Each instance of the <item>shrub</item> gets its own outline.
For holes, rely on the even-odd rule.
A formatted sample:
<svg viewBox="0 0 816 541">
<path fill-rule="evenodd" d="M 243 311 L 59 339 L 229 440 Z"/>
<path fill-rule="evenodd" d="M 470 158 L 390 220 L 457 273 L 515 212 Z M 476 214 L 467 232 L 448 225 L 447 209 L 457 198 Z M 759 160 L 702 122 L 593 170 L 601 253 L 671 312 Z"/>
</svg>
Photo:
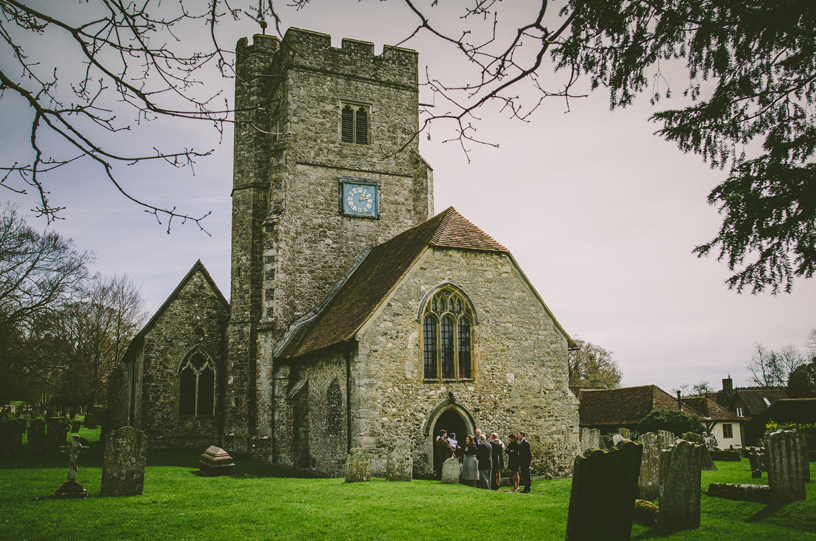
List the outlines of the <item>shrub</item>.
<svg viewBox="0 0 816 541">
<path fill-rule="evenodd" d="M 637 427 L 637 431 L 641 434 L 663 430 L 672 432 L 675 436 L 680 437 L 686 432 L 692 432 L 701 435 L 704 431 L 704 427 L 697 419 L 682 411 L 678 410 L 654 410 L 640 421 Z"/>
</svg>

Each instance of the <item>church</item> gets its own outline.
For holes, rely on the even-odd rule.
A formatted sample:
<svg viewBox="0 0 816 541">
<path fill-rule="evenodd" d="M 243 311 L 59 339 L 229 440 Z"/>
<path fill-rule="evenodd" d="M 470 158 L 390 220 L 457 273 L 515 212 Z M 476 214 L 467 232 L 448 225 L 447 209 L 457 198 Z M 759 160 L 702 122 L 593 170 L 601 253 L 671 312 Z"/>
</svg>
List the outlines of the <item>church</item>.
<svg viewBox="0 0 816 541">
<path fill-rule="evenodd" d="M 415 51 L 388 46 L 377 56 L 371 43 L 345 39 L 336 49 L 328 35 L 292 28 L 281 39 L 260 34 L 237 43 L 230 302 L 226 299 L 199 260 L 131 343 L 111 382 L 109 411 L 114 425 L 130 425 L 145 431 L 152 449 L 205 449 L 209 444 L 263 462 L 310 470 L 325 476 L 341 476 L 350 449 L 369 448 L 375 470 L 385 467 L 386 456 L 397 446 L 410 449 L 415 478 L 431 477 L 434 467 L 434 435 L 443 427 L 463 440 L 477 428 L 487 433 L 527 432 L 536 468 L 564 476 L 578 451 L 578 406 L 568 387 L 567 349 L 575 346 L 508 250 L 452 208 L 434 214 L 432 169 L 420 156 L 417 136 L 419 117 L 418 57 Z"/>
</svg>

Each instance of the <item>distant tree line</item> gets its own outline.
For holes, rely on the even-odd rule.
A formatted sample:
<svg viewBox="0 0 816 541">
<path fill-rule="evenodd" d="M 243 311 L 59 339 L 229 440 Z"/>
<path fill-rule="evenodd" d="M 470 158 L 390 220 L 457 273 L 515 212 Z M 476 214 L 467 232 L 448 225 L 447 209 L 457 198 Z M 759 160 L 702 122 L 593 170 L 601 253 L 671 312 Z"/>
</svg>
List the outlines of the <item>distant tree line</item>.
<svg viewBox="0 0 816 541">
<path fill-rule="evenodd" d="M 132 338 L 144 322 L 146 315 L 139 291 L 125 276 L 108 278 L 89 272 L 92 254 L 78 252 L 72 241 L 51 230 L 40 234 L 28 225 L 15 207 L 5 204 L 0 215 L 0 404 L 12 400 L 22 400 L 41 406 L 48 404 L 92 406 L 106 400 L 105 391 L 107 378 Z"/>
</svg>

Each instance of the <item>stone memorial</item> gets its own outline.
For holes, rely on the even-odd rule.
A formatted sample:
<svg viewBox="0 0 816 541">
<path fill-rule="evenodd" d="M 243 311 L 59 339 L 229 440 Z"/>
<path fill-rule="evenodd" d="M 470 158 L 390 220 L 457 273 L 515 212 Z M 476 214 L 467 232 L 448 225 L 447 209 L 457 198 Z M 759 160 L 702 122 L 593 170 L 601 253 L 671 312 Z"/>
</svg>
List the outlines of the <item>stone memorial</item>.
<svg viewBox="0 0 816 541">
<path fill-rule="evenodd" d="M 201 474 L 210 477 L 234 475 L 235 471 L 235 465 L 231 456 L 225 450 L 215 446 L 210 446 L 201 456 L 199 464 Z"/>
<path fill-rule="evenodd" d="M 131 496 L 143 494 L 146 459 L 148 447 L 148 439 L 144 432 L 135 428 L 126 426 L 109 434 L 105 442 L 105 451 L 101 484 L 101 496 Z"/>
<path fill-rule="evenodd" d="M 799 461 L 802 467 L 802 476 L 805 483 L 810 483 L 811 481 L 808 450 L 806 439 L 804 432 L 797 430 L 796 435 L 798 450 L 801 456 Z"/>
<path fill-rule="evenodd" d="M 391 481 L 412 481 L 413 459 L 411 455 L 411 449 L 407 446 L 399 446 L 390 451 L 387 458 L 386 471 L 386 480 Z"/>
<path fill-rule="evenodd" d="M 445 461 L 442 466 L 442 475 L 441 482 L 444 484 L 458 484 L 460 479 L 461 471 L 461 465 L 457 459 L 452 457 Z"/>
<path fill-rule="evenodd" d="M 750 448 L 745 451 L 745 454 L 749 460 L 750 467 L 752 474 L 752 478 L 762 478 L 762 472 L 767 470 L 765 466 L 765 460 L 764 449 L 758 448 Z"/>
<path fill-rule="evenodd" d="M 580 428 L 580 453 L 582 454 L 587 450 L 596 448 L 603 449 L 605 448 L 601 434 L 600 429 Z"/>
<path fill-rule="evenodd" d="M 639 442 L 625 441 L 618 448 L 607 451 L 596 450 L 575 458 L 566 532 L 566 541 L 596 541 L 601 539 L 608 541 L 629 540 L 634 516 L 634 507 L 638 494 L 638 477 L 643 448 Z"/>
<path fill-rule="evenodd" d="M 78 470 L 78 458 L 80 453 L 88 449 L 88 447 L 81 444 L 79 435 L 73 435 L 71 444 L 61 446 L 62 451 L 68 454 L 70 459 L 69 466 L 69 470 L 66 482 L 61 485 L 55 492 L 55 498 L 64 498 L 81 499 L 87 497 L 87 491 L 81 484 L 76 481 Z"/>
<path fill-rule="evenodd" d="M 22 424 L 15 420 L 10 420 L 5 423 L 0 424 L 0 457 L 7 459 L 14 459 L 18 458 L 22 451 L 22 437 L 24 429 Z"/>
<path fill-rule="evenodd" d="M 681 439 L 689 442 L 698 444 L 703 446 L 703 449 L 701 457 L 701 469 L 707 471 L 717 471 L 717 468 L 708 450 L 705 446 L 705 438 L 698 434 L 691 432 L 687 432 L 682 435 Z"/>
<path fill-rule="evenodd" d="M 629 440 L 631 439 L 631 430 L 626 428 L 621 428 L 618 430 L 618 434 L 624 438 L 622 439 Z"/>
<path fill-rule="evenodd" d="M 661 530 L 666 531 L 675 531 L 698 528 L 700 524 L 701 484 L 701 464 L 704 445 L 680 440 L 660 453 L 660 474 L 658 523 Z"/>
<path fill-rule="evenodd" d="M 619 434 L 614 434 L 612 438 L 613 444 L 616 448 L 617 447 L 624 442 L 629 441 L 631 441 Z"/>
<path fill-rule="evenodd" d="M 766 462 L 771 505 L 780 505 L 806 499 L 805 481 L 802 472 L 803 467 L 809 467 L 808 463 L 802 464 L 804 458 L 800 450 L 797 432 L 784 430 L 780 430 L 771 434 L 765 435 Z"/>
<path fill-rule="evenodd" d="M 640 469 L 640 479 L 639 483 L 640 493 L 640 498 L 644 500 L 653 500 L 657 499 L 659 495 L 660 473 L 660 459 L 662 450 L 668 447 L 662 445 L 661 437 L 656 433 L 648 433 L 640 435 L 639 441 L 643 446 L 643 451 Z"/>
<path fill-rule="evenodd" d="M 79 433 L 81 426 L 81 422 L 77 420 L 73 420 L 75 421 L 71 421 L 71 432 L 75 434 Z"/>
<path fill-rule="evenodd" d="M 47 426 L 46 441 L 47 439 L 47 452 L 50 454 L 58 454 L 66 444 L 66 441 L 69 430 L 69 426 L 67 426 L 57 418 L 51 418 L 51 422 Z"/>
<path fill-rule="evenodd" d="M 97 422 L 93 414 L 89 413 L 85 416 L 84 421 L 85 427 L 89 429 L 93 429 L 97 428 Z"/>
<path fill-rule="evenodd" d="M 371 480 L 371 454 L 367 448 L 352 448 L 348 455 L 345 467 L 345 482 L 366 482 Z"/>
<path fill-rule="evenodd" d="M 30 422 L 27 433 L 28 439 L 28 450 L 30 456 L 41 456 L 47 454 L 46 425 L 42 419 L 35 419 Z"/>
</svg>

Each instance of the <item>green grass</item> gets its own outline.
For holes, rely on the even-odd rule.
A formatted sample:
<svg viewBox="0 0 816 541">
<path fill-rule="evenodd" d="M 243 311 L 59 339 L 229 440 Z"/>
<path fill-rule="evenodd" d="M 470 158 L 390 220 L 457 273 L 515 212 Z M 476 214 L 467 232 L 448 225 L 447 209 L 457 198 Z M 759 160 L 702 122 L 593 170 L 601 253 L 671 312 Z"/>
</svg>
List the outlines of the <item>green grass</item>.
<svg viewBox="0 0 816 541">
<path fill-rule="evenodd" d="M 19 540 L 203 539 L 216 540 L 293 539 L 404 539 L 417 540 L 442 538 L 531 539 L 563 540 L 571 480 L 534 482 L 532 495 L 487 491 L 426 481 L 393 484 L 377 478 L 369 483 L 345 484 L 342 479 L 295 478 L 288 469 L 236 460 L 240 476 L 211 478 L 196 476 L 198 453 L 150 453 L 143 496 L 134 497 L 100 498 L 102 451 L 97 442 L 80 460 L 78 479 L 91 494 L 87 500 L 57 500 L 50 497 L 67 475 L 67 457 L 22 458 L 0 465 L 0 539 Z M 702 524 L 700 529 L 665 536 L 648 528 L 634 525 L 632 539 L 781 540 L 816 539 L 816 482 L 808 485 L 808 500 L 779 507 L 702 497 Z M 747 459 L 739 463 L 718 462 L 719 472 L 703 472 L 703 489 L 711 482 L 752 483 Z"/>
</svg>

